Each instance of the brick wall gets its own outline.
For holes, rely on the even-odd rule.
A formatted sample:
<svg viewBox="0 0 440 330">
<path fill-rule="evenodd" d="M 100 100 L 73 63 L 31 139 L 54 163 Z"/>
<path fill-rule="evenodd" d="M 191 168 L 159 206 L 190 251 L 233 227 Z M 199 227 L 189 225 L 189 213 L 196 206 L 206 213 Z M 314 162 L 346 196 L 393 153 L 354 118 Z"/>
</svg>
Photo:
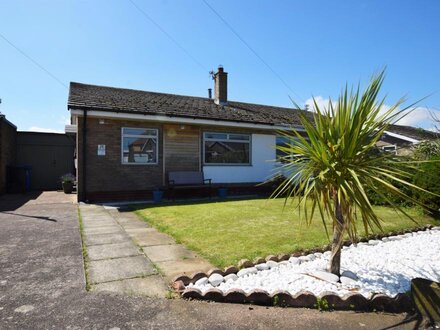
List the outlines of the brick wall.
<svg viewBox="0 0 440 330">
<path fill-rule="evenodd" d="M 180 125 L 164 125 L 152 122 L 109 119 L 104 119 L 104 123 L 100 125 L 99 118 L 87 117 L 87 183 L 87 199 L 93 201 L 99 200 L 146 199 L 151 198 L 151 192 L 154 188 L 163 186 L 166 181 L 166 175 L 167 171 L 188 170 L 200 170 L 201 155 L 203 144 L 200 134 L 204 132 L 221 132 L 258 133 L 271 134 L 266 130 L 256 130 L 240 128 L 230 128 L 215 126 L 203 126 L 185 125 L 183 130 Z M 159 153 L 157 165 L 121 165 L 121 127 L 157 128 L 159 132 Z M 77 168 L 78 190 L 78 200 L 84 200 L 84 182 L 82 172 L 83 153 L 82 148 L 82 136 L 83 118 L 79 116 L 77 124 L 77 146 L 78 164 Z M 97 149 L 100 144 L 106 145 L 106 156 L 97 156 Z M 165 144 L 170 150 L 167 154 L 165 165 L 163 161 L 163 150 Z M 164 142 L 164 134 L 168 134 L 165 138 Z M 181 147 L 177 146 L 181 142 Z M 174 150 L 173 154 L 169 153 Z"/>
<path fill-rule="evenodd" d="M 115 120 L 105 119 L 103 124 L 100 124 L 99 119 L 88 117 L 87 121 L 86 176 L 87 194 L 86 198 L 90 200 L 111 199 L 123 199 L 140 198 L 156 187 L 162 186 L 163 180 L 163 169 L 162 156 L 163 152 L 162 133 L 162 126 L 155 123 L 142 122 L 138 121 Z M 158 164 L 138 165 L 132 165 L 122 164 L 121 155 L 121 127 L 144 128 L 155 128 L 159 130 L 159 147 Z M 78 199 L 83 201 L 84 197 L 83 158 L 82 130 L 83 126 L 83 119 L 81 116 L 78 120 L 77 148 L 78 162 L 77 176 L 78 182 Z M 106 145 L 106 152 L 105 156 L 98 156 L 97 151 L 98 145 Z"/>
<path fill-rule="evenodd" d="M 16 159 L 16 141 L 17 135 L 16 128 L 8 123 L 4 118 L 5 117 L 0 117 L 0 194 L 6 193 L 6 186 L 7 166 L 15 165 Z"/>
</svg>

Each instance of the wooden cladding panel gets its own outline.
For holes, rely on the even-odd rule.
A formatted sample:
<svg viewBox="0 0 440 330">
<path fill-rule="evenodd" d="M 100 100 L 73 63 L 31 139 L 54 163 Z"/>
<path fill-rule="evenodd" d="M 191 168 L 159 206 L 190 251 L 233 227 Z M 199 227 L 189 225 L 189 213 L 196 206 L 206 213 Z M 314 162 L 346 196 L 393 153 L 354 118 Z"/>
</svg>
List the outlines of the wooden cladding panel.
<svg viewBox="0 0 440 330">
<path fill-rule="evenodd" d="M 197 126 L 183 125 L 164 125 L 164 139 L 165 173 L 166 176 L 169 171 L 200 171 L 200 130 Z"/>
</svg>

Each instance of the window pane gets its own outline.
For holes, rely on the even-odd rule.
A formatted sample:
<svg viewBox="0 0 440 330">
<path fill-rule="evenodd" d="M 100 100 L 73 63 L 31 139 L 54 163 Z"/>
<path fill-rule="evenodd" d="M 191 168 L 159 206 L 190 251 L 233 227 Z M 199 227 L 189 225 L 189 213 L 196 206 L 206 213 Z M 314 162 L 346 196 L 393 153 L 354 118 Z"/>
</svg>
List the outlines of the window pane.
<svg viewBox="0 0 440 330">
<path fill-rule="evenodd" d="M 156 145 L 157 143 L 156 138 L 143 138 L 127 137 L 123 137 L 123 163 L 157 163 Z"/>
<path fill-rule="evenodd" d="M 249 141 L 250 137 L 249 135 L 237 134 L 230 134 L 229 137 L 230 140 L 242 140 Z"/>
<path fill-rule="evenodd" d="M 215 133 L 205 133 L 205 138 L 208 139 L 217 139 L 226 140 L 227 138 L 227 134 Z"/>
<path fill-rule="evenodd" d="M 211 141 L 205 141 L 205 163 L 220 164 L 250 164 L 249 151 L 249 143 L 247 142 L 243 143 L 237 142 Z"/>
<path fill-rule="evenodd" d="M 277 136 L 276 139 L 276 155 L 277 159 L 287 156 L 289 154 L 285 151 L 279 150 L 279 147 L 287 147 L 289 139 L 287 137 L 283 136 Z"/>
<path fill-rule="evenodd" d="M 144 135 L 153 136 L 157 136 L 157 130 L 153 129 L 134 128 L 123 128 L 123 134 L 128 135 Z"/>
<path fill-rule="evenodd" d="M 286 150 L 279 150 L 278 148 L 280 147 L 289 148 L 293 145 L 295 145 L 295 142 L 299 140 L 295 137 L 279 136 L 277 136 L 276 139 L 276 147 L 277 145 L 276 151 L 276 155 L 277 159 L 291 155 L 289 154 L 291 153 Z"/>
</svg>

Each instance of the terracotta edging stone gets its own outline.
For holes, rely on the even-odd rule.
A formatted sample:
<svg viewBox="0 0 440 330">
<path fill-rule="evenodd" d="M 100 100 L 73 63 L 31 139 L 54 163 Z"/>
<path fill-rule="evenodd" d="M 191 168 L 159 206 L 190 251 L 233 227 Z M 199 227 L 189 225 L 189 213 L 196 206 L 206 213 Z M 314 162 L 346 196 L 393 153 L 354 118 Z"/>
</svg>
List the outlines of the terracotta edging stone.
<svg viewBox="0 0 440 330">
<path fill-rule="evenodd" d="M 231 274 L 237 274 L 240 269 L 254 267 L 255 265 L 271 261 L 279 262 L 288 260 L 291 257 L 297 257 L 315 253 L 323 253 L 330 250 L 330 246 L 325 246 L 291 254 L 283 254 L 278 256 L 270 255 L 265 258 L 258 257 L 251 261 L 247 259 L 243 259 L 238 263 L 238 267 L 232 266 L 227 267 L 223 269 L 214 268 L 205 273 L 203 272 L 196 272 L 189 276 L 185 274 L 176 276 L 173 281 L 172 286 L 184 299 L 194 299 L 233 303 L 250 303 L 260 305 L 276 305 L 286 307 L 301 307 L 312 308 L 316 307 L 318 300 L 327 300 L 330 309 L 345 310 L 372 310 L 398 313 L 411 311 L 415 308 L 411 297 L 405 293 L 400 293 L 393 297 L 388 296 L 384 294 L 376 294 L 370 299 L 368 299 L 360 293 L 353 292 L 341 297 L 334 292 L 323 292 L 317 296 L 308 291 L 301 291 L 294 295 L 286 291 L 277 291 L 271 295 L 267 291 L 260 289 L 255 289 L 247 294 L 242 289 L 232 289 L 224 293 L 220 290 L 216 288 L 209 289 L 203 294 L 199 289 L 186 287 L 191 283 L 193 284 L 200 279 L 205 277 L 209 278 L 212 274 L 219 274 L 223 276 Z M 381 235 L 382 234 L 371 235 L 367 238 L 363 238 L 360 242 L 367 242 L 371 239 L 379 240 L 383 238 L 432 229 L 433 225 L 428 225 L 410 230 L 404 230 Z M 350 246 L 352 242 L 346 241 L 343 246 Z"/>
</svg>

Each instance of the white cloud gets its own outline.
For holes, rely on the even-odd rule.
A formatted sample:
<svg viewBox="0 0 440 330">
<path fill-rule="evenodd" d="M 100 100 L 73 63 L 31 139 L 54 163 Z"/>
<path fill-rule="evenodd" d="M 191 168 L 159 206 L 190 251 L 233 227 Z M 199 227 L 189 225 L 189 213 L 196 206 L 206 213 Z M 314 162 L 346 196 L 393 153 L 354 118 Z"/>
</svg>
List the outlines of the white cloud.
<svg viewBox="0 0 440 330">
<path fill-rule="evenodd" d="M 433 113 L 440 121 L 440 110 L 436 110 L 430 109 L 426 107 L 416 107 L 413 111 L 398 121 L 396 124 L 401 125 L 407 126 L 420 127 L 431 130 L 435 130 L 435 123 L 432 117 Z M 318 106 L 321 111 L 326 111 L 329 107 L 330 99 L 321 96 L 317 96 L 314 98 Z M 304 105 L 307 106 L 310 111 L 315 111 L 315 106 L 313 101 L 313 97 L 306 100 Z M 383 105 L 381 109 L 381 114 L 390 109 L 390 105 Z M 336 101 L 332 100 L 333 107 L 336 107 Z M 440 123 L 437 124 L 440 126 Z"/>
<path fill-rule="evenodd" d="M 61 116 L 59 123 L 63 125 L 69 125 L 71 124 L 70 119 L 70 117 L 66 116 L 68 117 L 64 116 Z"/>
<path fill-rule="evenodd" d="M 310 98 L 305 101 L 305 107 L 308 107 L 309 110 L 314 112 L 316 111 L 315 106 L 315 101 L 320 111 L 326 112 L 329 108 L 329 104 L 330 100 L 329 98 L 325 98 L 321 96 L 317 96 L 313 98 Z M 333 99 L 332 102 L 333 106 L 336 106 L 336 103 Z"/>
<path fill-rule="evenodd" d="M 44 128 L 35 126 L 32 126 L 26 130 L 28 131 L 37 132 L 54 133 L 64 133 L 64 131 L 50 128 Z"/>
<path fill-rule="evenodd" d="M 401 119 L 396 123 L 399 125 L 411 126 L 415 126 L 419 127 L 424 126 L 430 122 L 432 122 L 432 118 L 429 109 L 428 109 L 424 107 L 416 107 L 407 115 L 403 118 Z"/>
</svg>

